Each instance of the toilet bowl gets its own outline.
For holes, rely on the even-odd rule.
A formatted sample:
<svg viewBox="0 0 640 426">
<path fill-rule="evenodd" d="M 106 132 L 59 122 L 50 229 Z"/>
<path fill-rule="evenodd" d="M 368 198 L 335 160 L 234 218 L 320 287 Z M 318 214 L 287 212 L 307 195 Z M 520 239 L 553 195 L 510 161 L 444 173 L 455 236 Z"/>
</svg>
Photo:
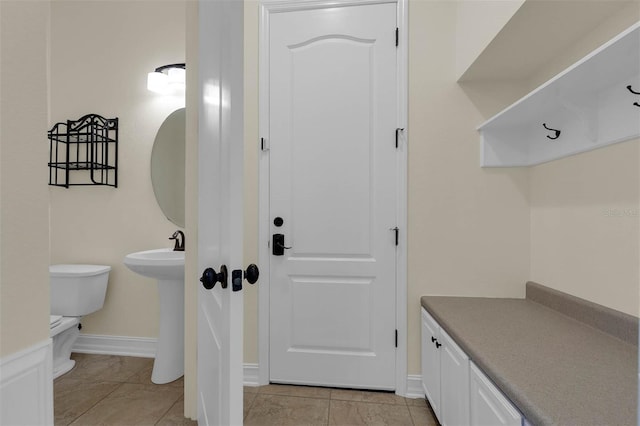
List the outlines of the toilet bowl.
<svg viewBox="0 0 640 426">
<path fill-rule="evenodd" d="M 62 265 L 50 265 L 50 336 L 53 340 L 53 362 L 54 378 L 59 377 L 72 369 L 75 363 L 70 357 L 73 346 L 79 335 L 80 321 L 83 316 L 100 310 L 103 306 L 105 298 L 110 266 L 99 265 L 64 264 Z"/>
</svg>

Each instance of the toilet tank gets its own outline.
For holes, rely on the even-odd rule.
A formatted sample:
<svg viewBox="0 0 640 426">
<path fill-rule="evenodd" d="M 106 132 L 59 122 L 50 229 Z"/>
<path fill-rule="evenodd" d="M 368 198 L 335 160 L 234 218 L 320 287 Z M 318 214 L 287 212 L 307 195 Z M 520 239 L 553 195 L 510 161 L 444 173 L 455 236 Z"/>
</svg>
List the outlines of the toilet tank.
<svg viewBox="0 0 640 426">
<path fill-rule="evenodd" d="M 84 316 L 101 309 L 104 303 L 109 273 L 112 267 L 103 265 L 69 264 L 50 265 L 50 314 L 66 316 Z"/>
</svg>

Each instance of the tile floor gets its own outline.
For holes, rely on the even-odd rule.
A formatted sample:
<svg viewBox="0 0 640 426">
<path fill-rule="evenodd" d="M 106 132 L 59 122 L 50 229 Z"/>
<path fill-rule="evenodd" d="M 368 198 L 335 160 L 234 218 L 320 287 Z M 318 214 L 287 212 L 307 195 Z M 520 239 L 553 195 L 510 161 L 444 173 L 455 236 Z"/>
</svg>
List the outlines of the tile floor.
<svg viewBox="0 0 640 426">
<path fill-rule="evenodd" d="M 125 426 L 152 425 L 196 425 L 197 422 L 183 418 L 183 379 L 164 385 L 153 385 L 150 381 L 153 359 L 100 355 L 73 354 L 72 358 L 76 360 L 76 367 L 70 372 L 54 381 L 54 399 L 55 425 L 121 425 Z M 283 385 L 270 385 L 259 387 L 244 387 L 244 424 L 265 426 L 336 425 L 388 425 L 393 426 L 438 425 L 424 399 L 406 399 L 390 393 Z"/>
</svg>

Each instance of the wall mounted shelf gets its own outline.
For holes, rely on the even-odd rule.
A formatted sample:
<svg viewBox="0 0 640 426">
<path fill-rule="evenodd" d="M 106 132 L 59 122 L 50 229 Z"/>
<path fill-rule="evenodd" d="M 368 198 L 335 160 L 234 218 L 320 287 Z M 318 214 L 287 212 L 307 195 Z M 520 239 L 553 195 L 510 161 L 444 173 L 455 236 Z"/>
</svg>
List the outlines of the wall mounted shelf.
<svg viewBox="0 0 640 426">
<path fill-rule="evenodd" d="M 633 92 L 640 92 L 640 24 L 639 22 L 616 37 L 478 127 L 481 135 L 481 167 L 494 167 L 531 166 L 635 138 L 640 137 L 640 103 L 640 96 Z"/>
<path fill-rule="evenodd" d="M 118 118 L 108 119 L 96 114 L 88 114 L 77 120 L 56 123 L 48 132 L 48 138 L 50 142 L 49 173 L 49 185 L 65 187 L 81 185 L 100 185 L 117 187 L 118 157 Z M 71 172 L 78 176 L 75 181 L 71 182 Z"/>
</svg>

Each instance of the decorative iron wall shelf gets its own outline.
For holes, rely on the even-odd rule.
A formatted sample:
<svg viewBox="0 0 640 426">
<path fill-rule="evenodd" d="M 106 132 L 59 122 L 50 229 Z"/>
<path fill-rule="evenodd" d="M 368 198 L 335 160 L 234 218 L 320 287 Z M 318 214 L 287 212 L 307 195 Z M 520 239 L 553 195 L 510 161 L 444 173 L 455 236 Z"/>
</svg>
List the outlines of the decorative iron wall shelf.
<svg viewBox="0 0 640 426">
<path fill-rule="evenodd" d="M 80 185 L 101 185 L 117 187 L 118 157 L 118 118 L 108 119 L 96 114 L 88 114 L 77 120 L 57 123 L 48 132 L 48 138 L 50 142 L 49 173 L 49 185 L 65 187 Z M 73 174 L 75 182 L 71 182 L 71 172 L 79 172 Z"/>
</svg>

